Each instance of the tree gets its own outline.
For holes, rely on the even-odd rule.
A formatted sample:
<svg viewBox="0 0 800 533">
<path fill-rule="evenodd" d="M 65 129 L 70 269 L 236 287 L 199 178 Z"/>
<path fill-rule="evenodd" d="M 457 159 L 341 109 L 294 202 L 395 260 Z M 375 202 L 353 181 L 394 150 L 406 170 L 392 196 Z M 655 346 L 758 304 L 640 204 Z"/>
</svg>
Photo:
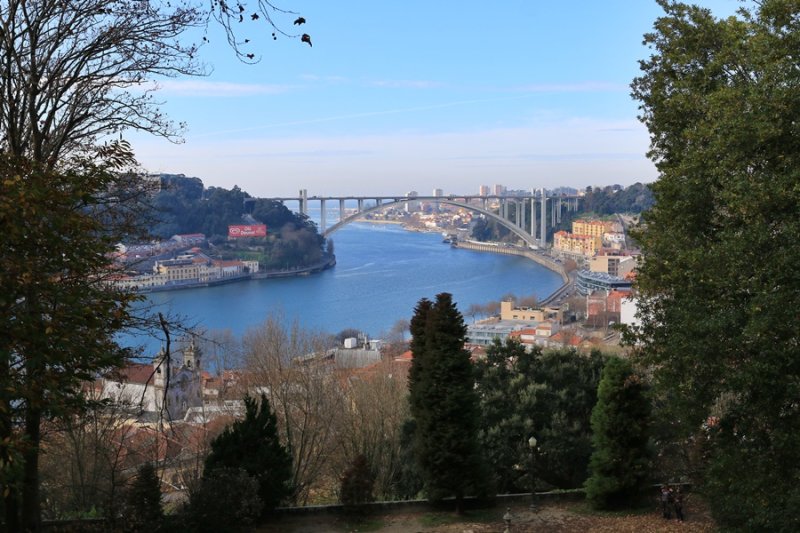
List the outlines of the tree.
<svg viewBox="0 0 800 533">
<path fill-rule="evenodd" d="M 151 530 L 158 527 L 159 523 L 163 519 L 162 498 L 160 487 L 161 482 L 152 463 L 148 462 L 140 466 L 136 477 L 129 488 L 128 497 L 127 519 L 129 524 L 133 526 L 134 530 Z"/>
<path fill-rule="evenodd" d="M 415 455 L 425 480 L 427 494 L 432 499 L 437 500 L 449 495 L 455 495 L 458 511 L 463 512 L 463 498 L 468 494 L 476 494 L 486 489 L 484 468 L 477 441 L 478 419 L 478 399 L 474 389 L 473 372 L 468 351 L 464 349 L 466 326 L 449 293 L 439 293 L 434 304 L 425 298 L 419 301 L 411 322 L 413 360 L 409 378 L 411 412 L 416 422 Z"/>
<path fill-rule="evenodd" d="M 205 475 L 199 488 L 191 493 L 186 519 L 187 523 L 185 529 L 191 531 L 214 533 L 221 531 L 248 531 L 261 517 L 264 506 L 259 496 L 259 482 L 245 471 L 237 468 L 216 468 Z"/>
<path fill-rule="evenodd" d="M 263 506 L 263 512 L 271 511 L 285 498 L 291 494 L 291 457 L 279 440 L 276 417 L 272 412 L 267 397 L 262 394 L 259 402 L 249 396 L 244 399 L 245 409 L 245 418 L 235 422 L 211 442 L 211 452 L 206 460 L 204 477 L 212 475 L 215 469 L 241 469 L 258 482 L 258 495 Z"/>
<path fill-rule="evenodd" d="M 0 173 L 3 189 L 0 199 L 0 222 L 4 230 L 0 236 L 0 407 L 0 481 L 4 488 L 6 523 L 12 528 L 37 530 L 40 512 L 38 466 L 43 421 L 52 417 L 71 416 L 87 403 L 81 389 L 82 383 L 121 364 L 129 354 L 116 344 L 114 334 L 133 323 L 131 305 L 140 297 L 110 287 L 107 255 L 129 229 L 131 202 L 139 192 L 129 186 L 129 175 L 117 173 L 132 159 L 122 144 L 104 151 L 105 163 L 84 162 L 82 170 L 50 171 L 31 161 L 0 155 Z"/>
<path fill-rule="evenodd" d="M 368 465 L 373 477 L 372 489 L 375 497 L 384 501 L 400 497 L 397 487 L 403 466 L 401 443 L 403 422 L 409 417 L 408 395 L 403 367 L 390 360 L 384 360 L 373 368 L 368 375 L 349 374 L 342 382 L 339 394 L 343 399 L 337 416 L 329 422 L 339 435 L 338 446 L 341 453 L 337 455 L 328 453 L 328 461 L 338 473 L 354 465 L 358 457 L 363 457 Z"/>
<path fill-rule="evenodd" d="M 800 246 L 796 236 L 800 230 L 798 179 L 800 138 L 795 134 L 800 112 L 796 88 L 800 79 L 796 64 L 800 6 L 787 0 L 765 0 L 731 18 L 716 19 L 709 10 L 672 2 L 660 2 L 665 12 L 645 39 L 653 54 L 641 63 L 642 75 L 633 81 L 633 94 L 641 103 L 642 119 L 651 133 L 651 154 L 660 174 L 653 187 L 655 207 L 643 217 L 643 229 L 635 235 L 645 256 L 637 277 L 642 325 L 635 333 L 642 362 L 653 367 L 656 390 L 665 407 L 659 418 L 672 420 L 672 440 L 679 442 L 700 438 L 709 442 L 708 455 L 695 481 L 703 482 L 715 517 L 723 528 L 758 530 L 796 530 L 800 521 L 798 510 L 800 466 L 800 406 L 797 402 L 800 362 L 796 311 L 800 302 L 796 269 Z M 747 464 L 747 476 L 741 476 L 742 465 Z"/>
<path fill-rule="evenodd" d="M 649 475 L 649 453 L 648 449 L 650 409 L 644 382 L 633 372 L 630 362 L 614 357 L 606 363 L 598 389 L 598 399 L 591 416 L 593 450 L 590 462 L 590 476 L 586 483 L 587 500 L 597 509 L 620 509 L 637 505 L 642 497 L 644 487 Z"/>
<path fill-rule="evenodd" d="M 282 440 L 292 455 L 292 468 L 291 484 L 294 490 L 290 500 L 302 504 L 307 502 L 312 488 L 319 487 L 328 466 L 327 460 L 331 451 L 337 448 L 341 437 L 334 423 L 343 409 L 339 385 L 327 361 L 314 358 L 315 354 L 323 354 L 330 346 L 330 336 L 301 328 L 296 321 L 287 327 L 279 315 L 271 315 L 261 326 L 248 330 L 243 341 L 246 365 L 249 371 L 249 387 L 263 387 L 278 419 L 278 426 Z"/>
<path fill-rule="evenodd" d="M 351 507 L 356 505 L 373 501 L 373 489 L 375 481 L 375 476 L 372 472 L 365 456 L 359 454 L 353 461 L 351 465 L 341 478 L 340 489 L 340 502 L 346 506 Z"/>
<path fill-rule="evenodd" d="M 588 464 L 591 453 L 590 416 L 596 401 L 596 393 L 605 357 L 597 351 L 586 356 L 569 349 L 543 352 L 537 347 L 528 352 L 517 340 L 509 339 L 505 343 L 495 342 L 487 348 L 486 358 L 475 362 L 476 388 L 479 395 L 481 416 L 479 440 L 496 481 L 497 491 L 506 493 L 530 490 L 533 481 L 527 467 L 519 467 L 529 463 L 531 451 L 527 440 L 532 436 L 537 438 L 539 452 L 536 459 L 536 477 L 553 486 L 566 489 L 582 486 L 588 475 Z"/>
<path fill-rule="evenodd" d="M 3 224 L 0 311 L 2 329 L 0 355 L 0 475 L 7 524 L 11 530 L 39 528 L 38 452 L 43 418 L 58 416 L 80 403 L 77 383 L 120 363 L 126 356 L 114 342 L 114 334 L 132 323 L 129 304 L 136 298 L 112 289 L 107 278 L 107 256 L 129 231 L 118 224 L 132 197 L 130 191 L 143 191 L 137 174 L 126 172 L 134 163 L 131 151 L 119 143 L 100 143 L 131 128 L 176 140 L 181 128 L 164 116 L 153 99 L 153 81 L 164 77 L 201 74 L 196 45 L 183 41 L 187 32 L 216 19 L 225 29 L 238 57 L 254 61 L 259 59 L 236 41 L 233 29 L 245 11 L 251 22 L 261 18 L 273 25 L 272 15 L 282 12 L 268 1 L 248 2 L 151 2 L 135 0 L 9 0 L 0 4 L 0 175 L 4 189 L 0 199 L 0 218 Z"/>
</svg>

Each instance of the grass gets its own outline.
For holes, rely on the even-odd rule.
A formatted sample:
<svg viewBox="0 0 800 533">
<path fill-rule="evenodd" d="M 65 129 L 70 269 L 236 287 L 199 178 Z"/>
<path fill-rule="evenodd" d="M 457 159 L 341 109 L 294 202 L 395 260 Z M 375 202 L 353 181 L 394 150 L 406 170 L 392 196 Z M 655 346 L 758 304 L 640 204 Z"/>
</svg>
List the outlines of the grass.
<svg viewBox="0 0 800 533">
<path fill-rule="evenodd" d="M 489 523 L 498 521 L 498 513 L 497 509 L 479 509 L 465 512 L 463 515 L 447 512 L 427 513 L 419 517 L 420 524 L 426 527 L 435 527 L 449 524 L 465 522 Z"/>
<path fill-rule="evenodd" d="M 382 518 L 370 517 L 364 517 L 362 518 L 349 518 L 342 521 L 339 526 L 342 531 L 357 533 L 378 531 L 382 529 L 386 524 Z"/>
</svg>

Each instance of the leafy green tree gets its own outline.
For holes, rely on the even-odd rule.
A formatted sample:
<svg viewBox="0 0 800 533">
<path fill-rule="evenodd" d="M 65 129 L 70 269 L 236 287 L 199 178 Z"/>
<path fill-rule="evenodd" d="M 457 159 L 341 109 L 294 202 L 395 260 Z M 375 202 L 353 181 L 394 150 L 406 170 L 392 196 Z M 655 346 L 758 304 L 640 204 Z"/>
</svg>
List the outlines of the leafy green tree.
<svg viewBox="0 0 800 533">
<path fill-rule="evenodd" d="M 249 531 L 263 514 L 264 505 L 259 496 L 260 486 L 258 481 L 242 469 L 222 467 L 205 473 L 199 488 L 191 494 L 185 518 L 184 528 L 189 531 L 214 533 L 222 531 L 230 532 Z"/>
<path fill-rule="evenodd" d="M 476 388 L 480 397 L 481 420 L 479 438 L 500 492 L 529 491 L 532 483 L 528 466 L 531 460 L 528 439 L 532 436 L 537 437 L 536 477 L 559 488 L 574 488 L 582 486 L 588 475 L 588 464 L 591 453 L 591 412 L 596 402 L 596 393 L 605 357 L 597 351 L 587 356 L 568 349 L 543 352 L 537 347 L 529 352 L 517 341 L 510 339 L 504 343 L 496 342 L 488 347 L 486 358 L 476 362 Z"/>
<path fill-rule="evenodd" d="M 263 505 L 263 513 L 273 509 L 292 492 L 288 482 L 292 476 L 292 468 L 291 457 L 279 440 L 276 420 L 266 396 L 262 394 L 259 402 L 249 396 L 245 398 L 245 417 L 229 426 L 211 443 L 211 452 L 206 459 L 204 478 L 213 474 L 214 470 L 222 468 L 243 470 L 258 482 L 258 495 Z"/>
<path fill-rule="evenodd" d="M 37 529 L 39 520 L 39 453 L 42 423 L 52 417 L 68 416 L 87 405 L 80 386 L 100 373 L 120 366 L 130 354 L 115 343 L 116 332 L 133 323 L 131 306 L 140 297 L 109 287 L 108 256 L 122 236 L 133 229 L 129 224 L 138 190 L 129 183 L 130 175 L 117 173 L 133 160 L 124 143 L 107 147 L 100 162 L 83 161 L 81 170 L 51 171 L 30 160 L 0 155 L 0 226 L 0 307 L 0 474 L 7 526 L 12 530 Z"/>
<path fill-rule="evenodd" d="M 586 483 L 587 500 L 597 509 L 617 509 L 636 506 L 642 497 L 649 474 L 649 437 L 650 405 L 646 393 L 646 386 L 640 377 L 636 375 L 628 361 L 616 357 L 609 359 L 604 368 L 598 390 L 598 399 L 591 416 L 591 424 L 593 432 L 593 451 L 590 462 L 591 475 Z"/>
<path fill-rule="evenodd" d="M 464 496 L 485 491 L 486 476 L 477 441 L 478 419 L 478 400 L 474 387 L 474 381 L 469 352 L 464 349 L 466 326 L 449 293 L 439 293 L 434 304 L 424 298 L 418 303 L 411 324 L 413 361 L 409 377 L 411 412 L 416 422 L 415 443 L 415 455 L 423 475 L 428 496 L 435 500 L 451 495 L 455 496 L 458 511 L 462 513 Z"/>
<path fill-rule="evenodd" d="M 519 373 L 519 367 L 526 364 L 522 360 L 537 358 L 540 354 L 539 349 L 529 354 L 519 342 L 509 339 L 504 345 L 497 341 L 488 347 L 486 358 L 475 363 L 476 390 L 479 397 L 480 420 L 478 438 L 494 481 L 496 491 L 500 493 L 517 492 L 531 488 L 531 480 L 525 478 L 528 469 L 519 469 L 518 464 L 528 465 L 527 443 L 534 430 L 534 422 L 529 411 L 520 404 L 521 390 L 529 384 L 532 376 Z"/>
<path fill-rule="evenodd" d="M 160 481 L 152 464 L 148 462 L 143 464 L 138 470 L 137 475 L 129 489 L 126 513 L 127 525 L 136 531 L 145 530 L 151 531 L 158 527 L 163 518 L 162 497 L 160 486 Z"/>
<path fill-rule="evenodd" d="M 800 529 L 797 501 L 800 497 L 800 403 L 800 349 L 797 314 L 800 303 L 796 263 L 800 257 L 800 188 L 800 153 L 797 48 L 800 37 L 800 4 L 786 0 L 764 0 L 730 18 L 716 19 L 708 9 L 661 0 L 664 14 L 645 38 L 653 53 L 641 63 L 642 75 L 633 82 L 633 94 L 641 102 L 642 118 L 651 134 L 651 155 L 661 176 L 653 186 L 656 205 L 644 218 L 644 228 L 637 236 L 646 258 L 637 275 L 642 325 L 636 333 L 642 361 L 653 366 L 656 389 L 666 408 L 658 417 L 673 421 L 673 439 L 680 443 L 692 437 L 708 441 L 707 460 L 698 471 L 718 523 L 730 529 L 787 531 Z"/>
</svg>

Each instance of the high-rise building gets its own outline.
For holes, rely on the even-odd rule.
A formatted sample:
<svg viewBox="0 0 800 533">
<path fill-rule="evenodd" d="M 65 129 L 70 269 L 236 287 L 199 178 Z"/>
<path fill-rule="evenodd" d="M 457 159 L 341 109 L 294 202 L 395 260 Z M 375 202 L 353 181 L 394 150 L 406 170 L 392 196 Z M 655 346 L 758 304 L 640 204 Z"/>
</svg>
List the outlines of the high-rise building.
<svg viewBox="0 0 800 533">
<path fill-rule="evenodd" d="M 444 196 L 443 194 L 443 190 L 439 188 L 435 188 L 434 190 L 433 188 L 432 196 L 436 197 L 440 197 Z"/>
<path fill-rule="evenodd" d="M 493 194 L 496 196 L 501 196 L 505 194 L 506 188 L 505 186 L 499 184 L 495 184 L 493 187 Z"/>
<path fill-rule="evenodd" d="M 479 190 L 479 196 L 480 196 L 484 197 L 489 195 L 489 187 L 486 185 L 480 185 Z"/>
</svg>

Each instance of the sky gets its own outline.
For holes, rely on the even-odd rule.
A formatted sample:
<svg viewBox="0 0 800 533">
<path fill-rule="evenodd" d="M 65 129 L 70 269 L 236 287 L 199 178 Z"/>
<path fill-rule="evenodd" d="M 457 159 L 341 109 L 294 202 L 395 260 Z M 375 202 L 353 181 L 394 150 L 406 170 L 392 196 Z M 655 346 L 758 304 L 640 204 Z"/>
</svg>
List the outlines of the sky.
<svg viewBox="0 0 800 533">
<path fill-rule="evenodd" d="M 476 194 L 480 185 L 501 184 L 512 190 L 653 182 L 658 174 L 646 156 L 650 135 L 637 118 L 638 105 L 630 96 L 630 83 L 639 73 L 639 61 L 650 54 L 641 41 L 662 11 L 654 0 L 427 0 L 380 1 L 274 0 L 280 6 L 300 13 L 308 21 L 302 27 L 291 24 L 296 14 L 277 19 L 282 30 L 309 32 L 313 46 L 280 35 L 273 41 L 271 28 L 263 20 L 243 30 L 252 40 L 261 60 L 254 66 L 239 62 L 216 27 L 199 54 L 211 72 L 207 77 L 162 79 L 157 96 L 172 119 L 187 124 L 181 145 L 135 133 L 128 134 L 141 163 L 148 172 L 180 173 L 201 178 L 206 186 L 239 187 L 256 197 L 295 196 L 304 188 L 310 196 L 429 194 L 438 187 L 448 194 Z M 718 16 L 730 16 L 740 5 L 739 0 L 698 0 Z"/>
</svg>

